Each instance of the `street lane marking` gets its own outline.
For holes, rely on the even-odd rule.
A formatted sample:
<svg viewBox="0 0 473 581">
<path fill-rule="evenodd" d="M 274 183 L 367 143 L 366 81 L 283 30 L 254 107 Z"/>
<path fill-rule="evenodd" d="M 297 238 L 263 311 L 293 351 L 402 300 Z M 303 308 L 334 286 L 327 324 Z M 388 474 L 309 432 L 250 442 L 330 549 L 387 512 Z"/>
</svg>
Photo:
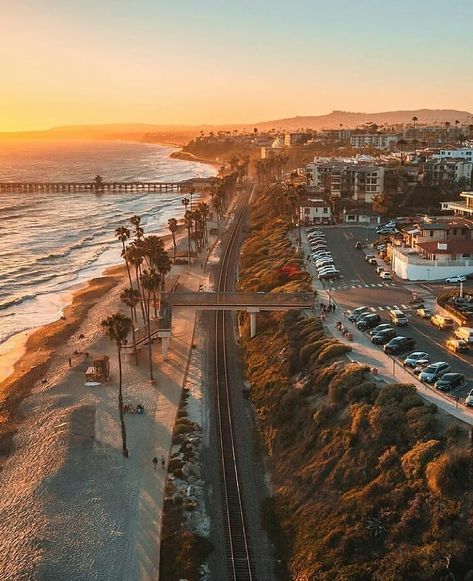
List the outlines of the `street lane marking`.
<svg viewBox="0 0 473 581">
<path fill-rule="evenodd" d="M 396 305 L 395 305 L 392 307 L 396 310 L 400 310 L 398 306 Z"/>
<path fill-rule="evenodd" d="M 401 308 L 403 309 L 407 309 L 410 308 L 406 305 L 404 304 L 400 306 L 402 307 Z"/>
<path fill-rule="evenodd" d="M 374 307 L 370 307 L 370 310 L 374 312 L 376 312 L 376 308 Z"/>
<path fill-rule="evenodd" d="M 383 311 L 384 311 L 384 308 L 382 307 L 378 307 L 378 310 Z"/>
</svg>

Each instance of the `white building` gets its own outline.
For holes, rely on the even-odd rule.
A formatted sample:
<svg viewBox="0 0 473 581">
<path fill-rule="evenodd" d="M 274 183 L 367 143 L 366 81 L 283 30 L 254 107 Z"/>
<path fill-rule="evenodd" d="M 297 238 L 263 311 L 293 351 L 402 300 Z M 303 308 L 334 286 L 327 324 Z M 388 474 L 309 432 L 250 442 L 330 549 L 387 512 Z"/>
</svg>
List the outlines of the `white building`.
<svg viewBox="0 0 473 581">
<path fill-rule="evenodd" d="M 459 148 L 457 149 L 446 149 L 440 150 L 438 157 L 441 159 L 464 159 L 468 161 L 473 162 L 473 148 Z"/>
<path fill-rule="evenodd" d="M 400 138 L 400 136 L 396 134 L 353 134 L 350 138 L 350 145 L 355 148 L 362 148 L 371 147 L 377 149 L 388 149 L 396 144 L 396 143 Z"/>
<path fill-rule="evenodd" d="M 459 195 L 466 200 L 464 201 L 466 202 L 454 201 L 441 202 L 442 209 L 453 210 L 455 215 L 466 216 L 473 216 L 473 191 L 469 191 L 467 192 L 463 192 Z"/>
<path fill-rule="evenodd" d="M 374 196 L 381 195 L 384 191 L 384 182 L 385 170 L 383 166 L 363 166 L 365 167 L 360 167 L 355 170 L 355 177 L 354 200 L 363 201 L 366 203 L 372 203 Z"/>
<path fill-rule="evenodd" d="M 374 196 L 383 194 L 385 186 L 385 169 L 383 166 L 371 165 L 358 165 L 354 163 L 349 163 L 337 161 L 329 162 L 314 162 L 307 165 L 307 172 L 309 187 L 315 191 L 328 194 L 332 197 L 341 197 L 343 196 L 352 197 L 356 200 L 368 203 L 372 203 Z"/>
<path fill-rule="evenodd" d="M 299 215 L 301 222 L 305 225 L 316 224 L 320 224 L 324 223 L 327 224 L 332 222 L 332 212 L 330 204 L 321 199 L 306 198 L 301 204 L 299 208 Z"/>
</svg>

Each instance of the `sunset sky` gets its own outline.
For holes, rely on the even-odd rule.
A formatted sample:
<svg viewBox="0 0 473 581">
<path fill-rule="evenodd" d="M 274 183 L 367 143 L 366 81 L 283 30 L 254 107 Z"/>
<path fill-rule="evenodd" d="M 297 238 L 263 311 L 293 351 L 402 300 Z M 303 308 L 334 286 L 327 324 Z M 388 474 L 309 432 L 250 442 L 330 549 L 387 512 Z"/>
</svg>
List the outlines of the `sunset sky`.
<svg viewBox="0 0 473 581">
<path fill-rule="evenodd" d="M 473 36 L 472 32 L 473 4 L 470 0 L 405 0 L 385 1 L 375 0 L 190 0 L 2 0 L 0 47 L 2 78 L 0 98 L 0 131 L 48 128 L 55 125 L 121 122 L 144 122 L 166 124 L 253 122 L 297 115 L 321 114 L 337 109 L 356 111 L 377 111 L 426 107 L 473 110 Z"/>
</svg>

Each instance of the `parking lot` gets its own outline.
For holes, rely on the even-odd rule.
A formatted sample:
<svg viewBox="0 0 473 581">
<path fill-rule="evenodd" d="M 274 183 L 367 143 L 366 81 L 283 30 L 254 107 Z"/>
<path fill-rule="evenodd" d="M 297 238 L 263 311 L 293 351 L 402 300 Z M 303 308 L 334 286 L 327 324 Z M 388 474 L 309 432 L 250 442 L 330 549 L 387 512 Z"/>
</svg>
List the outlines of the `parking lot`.
<svg viewBox="0 0 473 581">
<path fill-rule="evenodd" d="M 453 333 L 438 329 L 429 322 L 416 314 L 416 307 L 413 303 L 413 297 L 415 293 L 423 298 L 425 305 L 435 311 L 436 297 L 443 292 L 456 288 L 454 285 L 404 283 L 398 280 L 384 281 L 377 275 L 374 267 L 365 261 L 366 252 L 376 254 L 372 249 L 366 249 L 366 243 L 376 238 L 374 229 L 358 227 L 320 227 L 334 263 L 341 276 L 328 281 L 324 281 L 314 277 L 314 285 L 324 297 L 330 296 L 337 305 L 340 319 L 352 330 L 356 328 L 347 319 L 345 313 L 356 307 L 365 306 L 373 313 L 379 314 L 381 323 L 389 323 L 389 310 L 398 309 L 407 314 L 408 326 L 396 328 L 397 335 L 411 337 L 415 340 L 415 347 L 411 350 L 428 352 L 430 362 L 445 361 L 450 365 L 452 372 L 462 373 L 466 379 L 466 385 L 447 394 L 454 400 L 457 396 L 461 402 L 473 387 L 472 365 L 473 361 L 473 351 L 465 353 L 453 353 L 446 349 L 446 341 Z M 380 348 L 371 344 L 368 335 L 354 332 L 354 339 L 369 343 L 375 351 Z M 401 357 L 395 356 L 395 366 L 401 365 Z M 363 242 L 364 249 L 356 248 L 356 242 Z M 316 274 L 312 264 L 312 274 Z"/>
</svg>

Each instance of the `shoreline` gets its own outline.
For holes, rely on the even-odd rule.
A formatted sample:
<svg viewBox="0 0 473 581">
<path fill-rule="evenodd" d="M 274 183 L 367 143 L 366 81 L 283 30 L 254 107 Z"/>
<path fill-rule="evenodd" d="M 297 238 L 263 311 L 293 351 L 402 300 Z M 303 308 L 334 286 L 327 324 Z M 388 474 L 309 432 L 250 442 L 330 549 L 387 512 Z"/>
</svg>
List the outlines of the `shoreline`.
<svg viewBox="0 0 473 581">
<path fill-rule="evenodd" d="M 127 274 L 123 262 L 115 265 L 106 267 L 101 274 L 72 287 L 68 294 L 70 298 L 60 318 L 45 325 L 21 332 L 11 338 L 17 337 L 22 353 L 13 356 L 10 352 L 3 354 L 12 370 L 9 375 L 0 381 L 0 470 L 14 449 L 13 439 L 24 416 L 19 409 L 21 405 L 32 393 L 35 386 L 41 381 L 47 380 L 46 374 L 54 359 L 54 350 L 66 344 L 86 319 L 89 310 L 106 297 L 109 292 L 118 285 L 127 283 Z M 150 232 L 162 238 L 166 249 L 172 257 L 173 249 L 171 233 L 162 234 Z M 179 244 L 186 233 L 184 224 L 179 223 L 176 235 L 176 242 L 179 252 Z M 209 201 L 210 195 L 202 194 L 196 201 Z"/>
<path fill-rule="evenodd" d="M 181 147 L 180 151 L 178 151 L 171 153 L 170 157 L 174 159 L 179 159 L 184 161 L 195 162 L 213 166 L 215 167 L 221 165 L 221 163 L 215 160 L 200 158 L 189 152 L 184 152 Z"/>
<path fill-rule="evenodd" d="M 19 409 L 22 402 L 31 394 L 36 382 L 47 380 L 46 374 L 56 349 L 65 344 L 78 329 L 92 307 L 114 287 L 125 276 L 125 268 L 121 266 L 107 268 L 103 276 L 94 278 L 88 281 L 85 286 L 72 294 L 72 302 L 65 307 L 61 318 L 48 324 L 32 330 L 24 345 L 24 351 L 13 365 L 13 372 L 0 383 L 0 467 L 14 448 L 12 441 L 23 416 Z"/>
</svg>

